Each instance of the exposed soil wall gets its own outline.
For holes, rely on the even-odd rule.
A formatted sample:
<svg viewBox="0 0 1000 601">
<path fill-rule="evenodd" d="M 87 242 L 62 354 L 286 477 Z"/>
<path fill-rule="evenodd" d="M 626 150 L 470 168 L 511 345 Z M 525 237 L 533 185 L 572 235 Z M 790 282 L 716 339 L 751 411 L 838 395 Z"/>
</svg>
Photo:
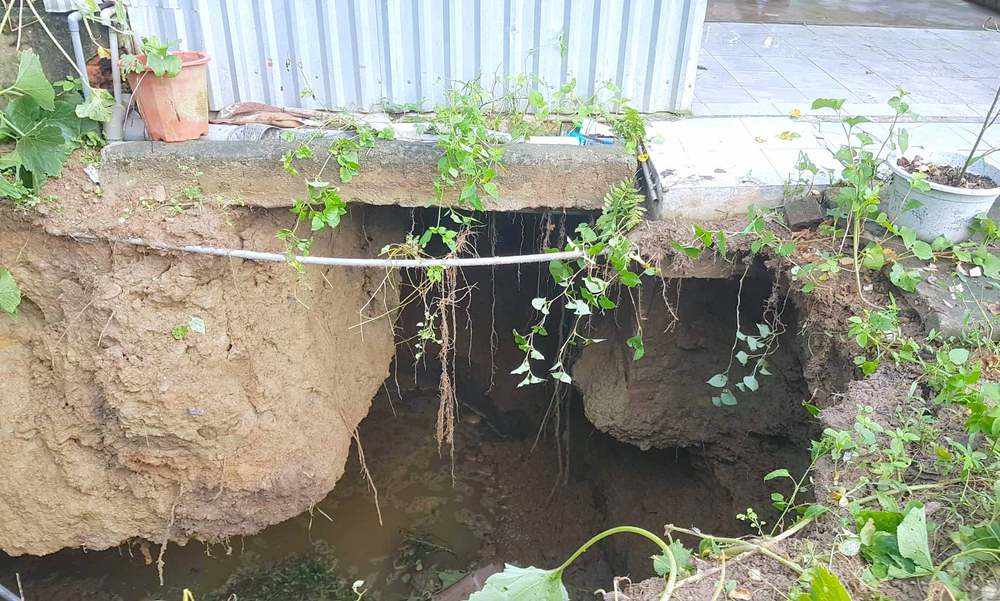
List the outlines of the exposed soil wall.
<svg viewBox="0 0 1000 601">
<path fill-rule="evenodd" d="M 290 221 L 286 210 L 213 209 L 208 202 L 184 215 L 141 205 L 141 198 L 102 199 L 78 193 L 85 186 L 76 180 L 49 189 L 62 197 L 42 209 L 49 214 L 32 222 L 7 210 L 0 217 L 0 262 L 12 271 L 24 294 L 18 317 L 0 317 L 0 467 L 5 484 L 0 490 L 0 549 L 11 554 L 46 554 L 64 547 L 108 548 L 134 536 L 160 540 L 212 539 L 250 533 L 299 513 L 324 497 L 342 474 L 354 430 L 386 376 L 394 348 L 390 321 L 385 319 L 355 329 L 361 318 L 381 313 L 397 299 L 393 287 L 378 288 L 384 272 L 313 268 L 298 276 L 288 265 L 155 253 L 99 239 L 112 236 L 276 249 L 275 230 Z M 318 238 L 312 253 L 371 257 L 387 238 L 400 239 L 402 229 L 374 221 L 363 209 L 354 209 L 335 233 Z M 204 320 L 205 333 L 191 331 L 180 341 L 170 331 L 194 317 Z M 76 240 L 68 235 L 98 236 L 96 243 Z"/>
<path fill-rule="evenodd" d="M 709 400 L 716 391 L 705 383 L 710 377 L 726 369 L 737 326 L 736 311 L 739 280 L 689 279 L 669 280 L 644 286 L 641 293 L 645 357 L 635 362 L 624 341 L 636 331 L 628 308 L 597 324 L 594 337 L 608 339 L 607 343 L 586 346 L 572 371 L 583 394 L 587 417 L 600 429 L 642 448 L 662 448 L 740 444 L 747 436 L 805 439 L 807 415 L 800 405 L 808 393 L 797 354 L 790 309 L 784 318 L 791 333 L 781 336 L 781 347 L 769 358 L 771 376 L 760 376 L 760 391 L 740 395 L 737 406 L 715 407 Z M 742 331 L 756 333 L 762 307 L 771 289 L 766 275 L 749 275 L 743 288 L 740 319 Z M 741 366 L 734 361 L 731 379 L 739 382 Z"/>
</svg>

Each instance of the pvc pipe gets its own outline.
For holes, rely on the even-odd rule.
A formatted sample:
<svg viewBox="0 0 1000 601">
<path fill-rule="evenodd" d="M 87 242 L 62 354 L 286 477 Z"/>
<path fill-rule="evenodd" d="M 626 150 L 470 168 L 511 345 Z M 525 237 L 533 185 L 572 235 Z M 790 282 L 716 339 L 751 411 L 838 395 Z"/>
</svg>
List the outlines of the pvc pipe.
<svg viewBox="0 0 1000 601">
<path fill-rule="evenodd" d="M 523 255 L 463 258 L 425 259 L 390 259 L 296 256 L 295 260 L 305 265 L 314 265 L 371 268 L 392 268 L 397 269 L 439 267 L 444 268 L 507 265 L 548 262 L 554 260 L 567 260 L 578 259 L 586 256 L 586 251 L 581 250 Z M 244 259 L 257 261 L 284 262 L 289 261 L 285 254 L 192 245 L 184 246 L 174 246 L 151 243 L 139 238 L 107 240 L 167 252 L 179 252 Z M 75 239 L 98 239 L 92 236 L 74 236 Z"/>
<path fill-rule="evenodd" d="M 108 28 L 109 36 L 110 57 L 113 80 L 113 94 L 115 103 L 112 110 L 112 118 L 105 126 L 105 136 L 110 141 L 121 141 L 123 137 L 124 110 L 122 100 L 122 94 L 121 71 L 119 65 L 119 49 L 117 32 L 111 21 L 111 15 L 115 12 L 116 8 L 112 5 L 100 11 L 101 22 Z"/>
<path fill-rule="evenodd" d="M 89 98 L 91 91 L 89 80 L 88 82 L 86 59 L 84 54 L 80 32 L 80 23 L 82 16 L 81 11 L 74 11 L 67 16 L 67 24 L 71 37 L 75 59 L 77 64 L 77 68 L 80 73 L 82 84 L 82 90 L 85 98 Z"/>
<path fill-rule="evenodd" d="M 0 585 L 0 598 L 4 601 L 22 601 L 18 596 L 8 589 L 2 585 Z"/>
</svg>

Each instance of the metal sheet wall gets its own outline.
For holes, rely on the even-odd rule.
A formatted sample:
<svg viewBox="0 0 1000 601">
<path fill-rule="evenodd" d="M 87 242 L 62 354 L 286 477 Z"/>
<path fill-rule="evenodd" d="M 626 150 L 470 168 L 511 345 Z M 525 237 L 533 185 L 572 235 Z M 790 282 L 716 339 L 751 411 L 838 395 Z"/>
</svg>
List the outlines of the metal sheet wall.
<svg viewBox="0 0 1000 601">
<path fill-rule="evenodd" d="M 636 107 L 646 112 L 689 109 L 707 0 L 129 0 L 129 15 L 137 35 L 157 34 L 161 39 L 180 39 L 182 48 L 210 52 L 210 105 L 215 110 L 235 101 L 258 101 L 287 106 L 374 110 L 382 103 L 422 103 L 423 109 L 432 110 L 451 83 L 481 77 L 485 86 L 502 85 L 511 75 L 534 74 L 550 85 L 559 85 L 576 78 L 578 94 L 591 94 L 611 80 Z"/>
</svg>

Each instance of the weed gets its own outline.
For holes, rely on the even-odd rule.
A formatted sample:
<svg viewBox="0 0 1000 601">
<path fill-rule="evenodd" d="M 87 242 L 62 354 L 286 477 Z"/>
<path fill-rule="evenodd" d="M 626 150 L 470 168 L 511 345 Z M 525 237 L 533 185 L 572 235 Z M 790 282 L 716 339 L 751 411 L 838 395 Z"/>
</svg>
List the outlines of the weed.
<svg viewBox="0 0 1000 601">
<path fill-rule="evenodd" d="M 206 326 L 204 320 L 201 318 L 196 316 L 192 316 L 187 323 L 174 326 L 170 332 L 171 336 L 176 340 L 185 340 L 190 333 L 204 334 L 206 331 Z"/>
<path fill-rule="evenodd" d="M 654 567 L 660 575 L 665 577 L 665 587 L 660 597 L 662 601 L 669 600 L 680 572 L 680 566 L 674 553 L 676 546 L 668 544 L 652 533 L 640 528 L 625 526 L 620 526 L 600 532 L 585 543 L 557 568 L 546 570 L 534 567 L 524 568 L 508 565 L 503 571 L 488 578 L 482 589 L 469 597 L 469 601 L 515 601 L 523 599 L 531 599 L 535 601 L 566 601 L 569 597 L 566 589 L 562 582 L 562 575 L 571 564 L 592 546 L 605 538 L 621 533 L 637 534 L 656 544 L 662 551 L 662 556 L 654 556 Z"/>
<path fill-rule="evenodd" d="M 47 178 L 59 175 L 66 159 L 71 151 L 98 138 L 96 122 L 84 111 L 80 110 L 84 105 L 82 96 L 73 84 L 61 86 L 59 91 L 46 79 L 37 55 L 28 49 L 20 53 L 18 71 L 15 81 L 8 87 L 0 89 L 0 98 L 7 99 L 7 105 L 0 113 L 0 142 L 13 142 L 14 150 L 0 157 L 0 198 L 9 198 L 23 208 L 29 205 L 32 196 L 37 195 Z"/>
</svg>

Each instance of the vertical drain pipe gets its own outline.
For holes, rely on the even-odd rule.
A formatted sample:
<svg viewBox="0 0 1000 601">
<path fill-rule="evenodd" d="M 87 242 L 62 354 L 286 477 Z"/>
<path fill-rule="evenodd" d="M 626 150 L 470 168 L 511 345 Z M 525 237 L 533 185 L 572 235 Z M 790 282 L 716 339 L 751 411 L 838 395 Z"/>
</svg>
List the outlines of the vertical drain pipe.
<svg viewBox="0 0 1000 601">
<path fill-rule="evenodd" d="M 115 6 L 111 5 L 100 12 L 101 23 L 108 28 L 109 38 L 110 57 L 113 80 L 113 89 L 114 103 L 111 120 L 105 126 L 105 136 L 110 141 L 121 141 L 123 137 L 123 129 L 124 113 L 122 93 L 121 70 L 119 66 L 119 56 L 118 35 L 110 16 L 116 11 Z"/>
<path fill-rule="evenodd" d="M 68 29 L 71 36 L 74 54 L 82 83 L 83 96 L 88 99 L 91 94 L 91 89 L 88 78 L 86 60 L 83 49 L 80 31 L 80 24 L 82 17 L 81 11 L 74 11 L 68 15 L 67 20 Z"/>
<path fill-rule="evenodd" d="M 0 598 L 4 601 L 22 601 L 18 596 L 2 585 L 0 585 Z"/>
</svg>

